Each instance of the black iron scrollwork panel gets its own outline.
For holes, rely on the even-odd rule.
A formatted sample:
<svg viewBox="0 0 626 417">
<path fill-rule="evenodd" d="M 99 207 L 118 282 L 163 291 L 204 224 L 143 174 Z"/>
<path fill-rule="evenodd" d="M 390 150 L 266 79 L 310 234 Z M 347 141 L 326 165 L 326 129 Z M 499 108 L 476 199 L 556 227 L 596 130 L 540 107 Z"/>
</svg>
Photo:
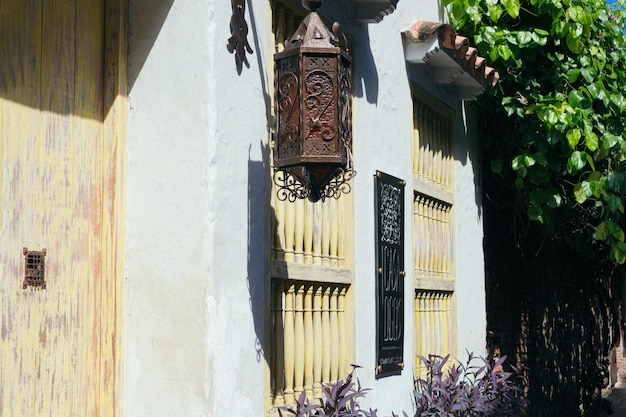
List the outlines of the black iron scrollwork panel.
<svg viewBox="0 0 626 417">
<path fill-rule="evenodd" d="M 404 279 L 406 275 L 404 267 L 404 181 L 378 171 L 375 178 L 376 202 L 376 281 L 377 353 L 376 376 L 381 377 L 400 373 L 404 367 L 403 354 L 404 332 Z"/>
</svg>

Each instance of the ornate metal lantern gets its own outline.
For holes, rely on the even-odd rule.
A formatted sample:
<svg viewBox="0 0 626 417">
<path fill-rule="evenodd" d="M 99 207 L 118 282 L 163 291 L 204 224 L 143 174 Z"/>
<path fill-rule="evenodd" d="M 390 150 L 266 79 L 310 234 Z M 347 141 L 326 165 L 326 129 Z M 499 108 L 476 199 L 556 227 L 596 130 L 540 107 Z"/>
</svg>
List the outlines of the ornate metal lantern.
<svg viewBox="0 0 626 417">
<path fill-rule="evenodd" d="M 331 33 L 315 10 L 321 6 L 322 0 L 302 0 L 303 4 L 310 12 L 300 25 L 294 35 L 286 42 L 285 49 L 275 55 L 275 111 L 277 124 L 274 147 L 274 165 L 276 170 L 274 181 L 278 188 L 277 195 L 280 200 L 308 199 L 314 202 L 329 197 L 338 198 L 341 194 L 351 191 L 347 181 L 357 173 L 352 168 L 351 141 L 351 77 L 350 70 L 351 58 L 346 51 L 341 49 L 338 42 L 339 26 L 335 24 Z"/>
</svg>

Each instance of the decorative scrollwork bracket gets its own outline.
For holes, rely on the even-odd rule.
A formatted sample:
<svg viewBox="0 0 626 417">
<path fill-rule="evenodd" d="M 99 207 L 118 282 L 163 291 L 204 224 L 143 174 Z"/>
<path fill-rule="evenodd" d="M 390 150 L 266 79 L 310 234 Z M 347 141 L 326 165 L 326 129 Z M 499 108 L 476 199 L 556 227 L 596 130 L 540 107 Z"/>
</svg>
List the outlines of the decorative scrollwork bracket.
<svg viewBox="0 0 626 417">
<path fill-rule="evenodd" d="M 230 23 L 231 36 L 228 40 L 227 48 L 230 53 L 235 53 L 238 63 L 247 63 L 246 52 L 250 54 L 254 52 L 247 41 L 248 27 L 245 17 L 245 0 L 231 0 L 232 12 Z"/>
<path fill-rule="evenodd" d="M 273 181 L 276 187 L 276 195 L 279 200 L 293 202 L 297 199 L 308 199 L 313 202 L 320 201 L 325 201 L 326 198 L 332 198 L 337 199 L 343 194 L 348 194 L 351 190 L 350 180 L 356 175 L 356 171 L 349 169 L 337 168 L 330 180 L 321 188 L 314 187 L 310 180 L 302 181 L 302 176 L 307 177 L 311 174 L 305 169 L 301 169 L 300 172 L 285 170 L 278 170 L 274 172 Z"/>
</svg>

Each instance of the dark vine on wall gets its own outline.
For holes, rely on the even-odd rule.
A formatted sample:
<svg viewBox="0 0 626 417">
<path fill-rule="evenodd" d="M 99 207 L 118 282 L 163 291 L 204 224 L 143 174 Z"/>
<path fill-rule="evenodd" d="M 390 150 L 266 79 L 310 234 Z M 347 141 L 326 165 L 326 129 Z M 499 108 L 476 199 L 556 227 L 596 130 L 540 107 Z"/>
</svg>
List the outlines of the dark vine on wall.
<svg viewBox="0 0 626 417">
<path fill-rule="evenodd" d="M 556 241 L 546 241 L 538 238 L 538 232 L 514 219 L 514 208 L 510 205 L 499 205 L 486 195 L 484 202 L 488 347 L 490 352 L 507 356 L 510 361 L 528 367 L 525 391 L 530 403 L 528 415 L 532 417 L 581 416 L 598 416 L 600 404 L 599 391 L 608 384 L 610 350 L 619 340 L 621 322 L 619 312 L 619 301 L 617 288 L 619 272 L 612 264 L 602 265 L 580 257 L 568 247 Z M 521 246 L 519 232 L 521 226 L 524 230 L 525 245 Z M 485 190 L 487 195 L 491 187 L 485 183 Z"/>
</svg>

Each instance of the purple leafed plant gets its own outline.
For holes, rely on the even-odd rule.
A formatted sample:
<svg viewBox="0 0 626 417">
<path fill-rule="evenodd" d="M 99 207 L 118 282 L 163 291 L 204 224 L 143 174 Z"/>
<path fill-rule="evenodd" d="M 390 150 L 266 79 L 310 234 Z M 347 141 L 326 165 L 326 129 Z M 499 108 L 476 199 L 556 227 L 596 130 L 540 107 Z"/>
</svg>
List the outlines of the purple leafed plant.
<svg viewBox="0 0 626 417">
<path fill-rule="evenodd" d="M 521 390 L 523 374 L 514 369 L 510 372 L 503 371 L 504 357 L 493 363 L 483 358 L 479 358 L 470 353 L 466 364 L 449 364 L 449 356 L 430 355 L 426 358 L 421 358 L 427 370 L 425 377 L 418 377 L 415 381 L 414 395 L 416 408 L 415 417 L 499 417 L 503 416 L 520 417 L 526 414 L 527 402 Z M 306 395 L 306 390 L 301 393 L 294 404 L 278 407 L 279 414 L 283 417 L 378 417 L 377 410 L 362 410 L 358 400 L 365 396 L 370 390 L 361 386 L 358 380 L 353 377 L 358 366 L 352 364 L 353 368 L 346 378 L 335 383 L 326 384 L 323 389 L 324 398 L 311 400 Z M 409 416 L 403 411 L 403 417 Z M 480 365 L 474 365 L 478 360 Z M 399 417 L 393 413 L 392 417 Z"/>
<path fill-rule="evenodd" d="M 507 416 L 516 417 L 526 415 L 527 401 L 523 396 L 521 384 L 524 375 L 513 368 L 511 372 L 504 371 L 503 367 L 506 357 L 502 357 L 494 363 L 469 353 L 467 362 L 463 364 L 449 364 L 449 356 L 428 355 L 428 358 L 420 357 L 426 368 L 426 376 L 416 378 L 414 395 L 416 407 L 415 417 L 493 417 Z M 475 361 L 480 361 L 480 365 L 475 365 Z"/>
<path fill-rule="evenodd" d="M 310 417 L 377 417 L 377 410 L 362 410 L 358 401 L 360 397 L 364 397 L 370 389 L 366 388 L 362 388 L 358 380 L 354 381 L 354 372 L 360 366 L 352 365 L 353 369 L 347 376 L 345 380 L 340 380 L 335 383 L 326 384 L 323 389 L 324 398 L 320 402 L 312 403 L 306 396 L 306 391 L 302 392 L 296 401 L 294 409 L 288 406 L 282 406 L 278 408 L 279 414 L 283 416 Z M 404 417 L 409 417 L 405 413 Z M 285 412 L 289 414 L 283 414 Z"/>
</svg>

